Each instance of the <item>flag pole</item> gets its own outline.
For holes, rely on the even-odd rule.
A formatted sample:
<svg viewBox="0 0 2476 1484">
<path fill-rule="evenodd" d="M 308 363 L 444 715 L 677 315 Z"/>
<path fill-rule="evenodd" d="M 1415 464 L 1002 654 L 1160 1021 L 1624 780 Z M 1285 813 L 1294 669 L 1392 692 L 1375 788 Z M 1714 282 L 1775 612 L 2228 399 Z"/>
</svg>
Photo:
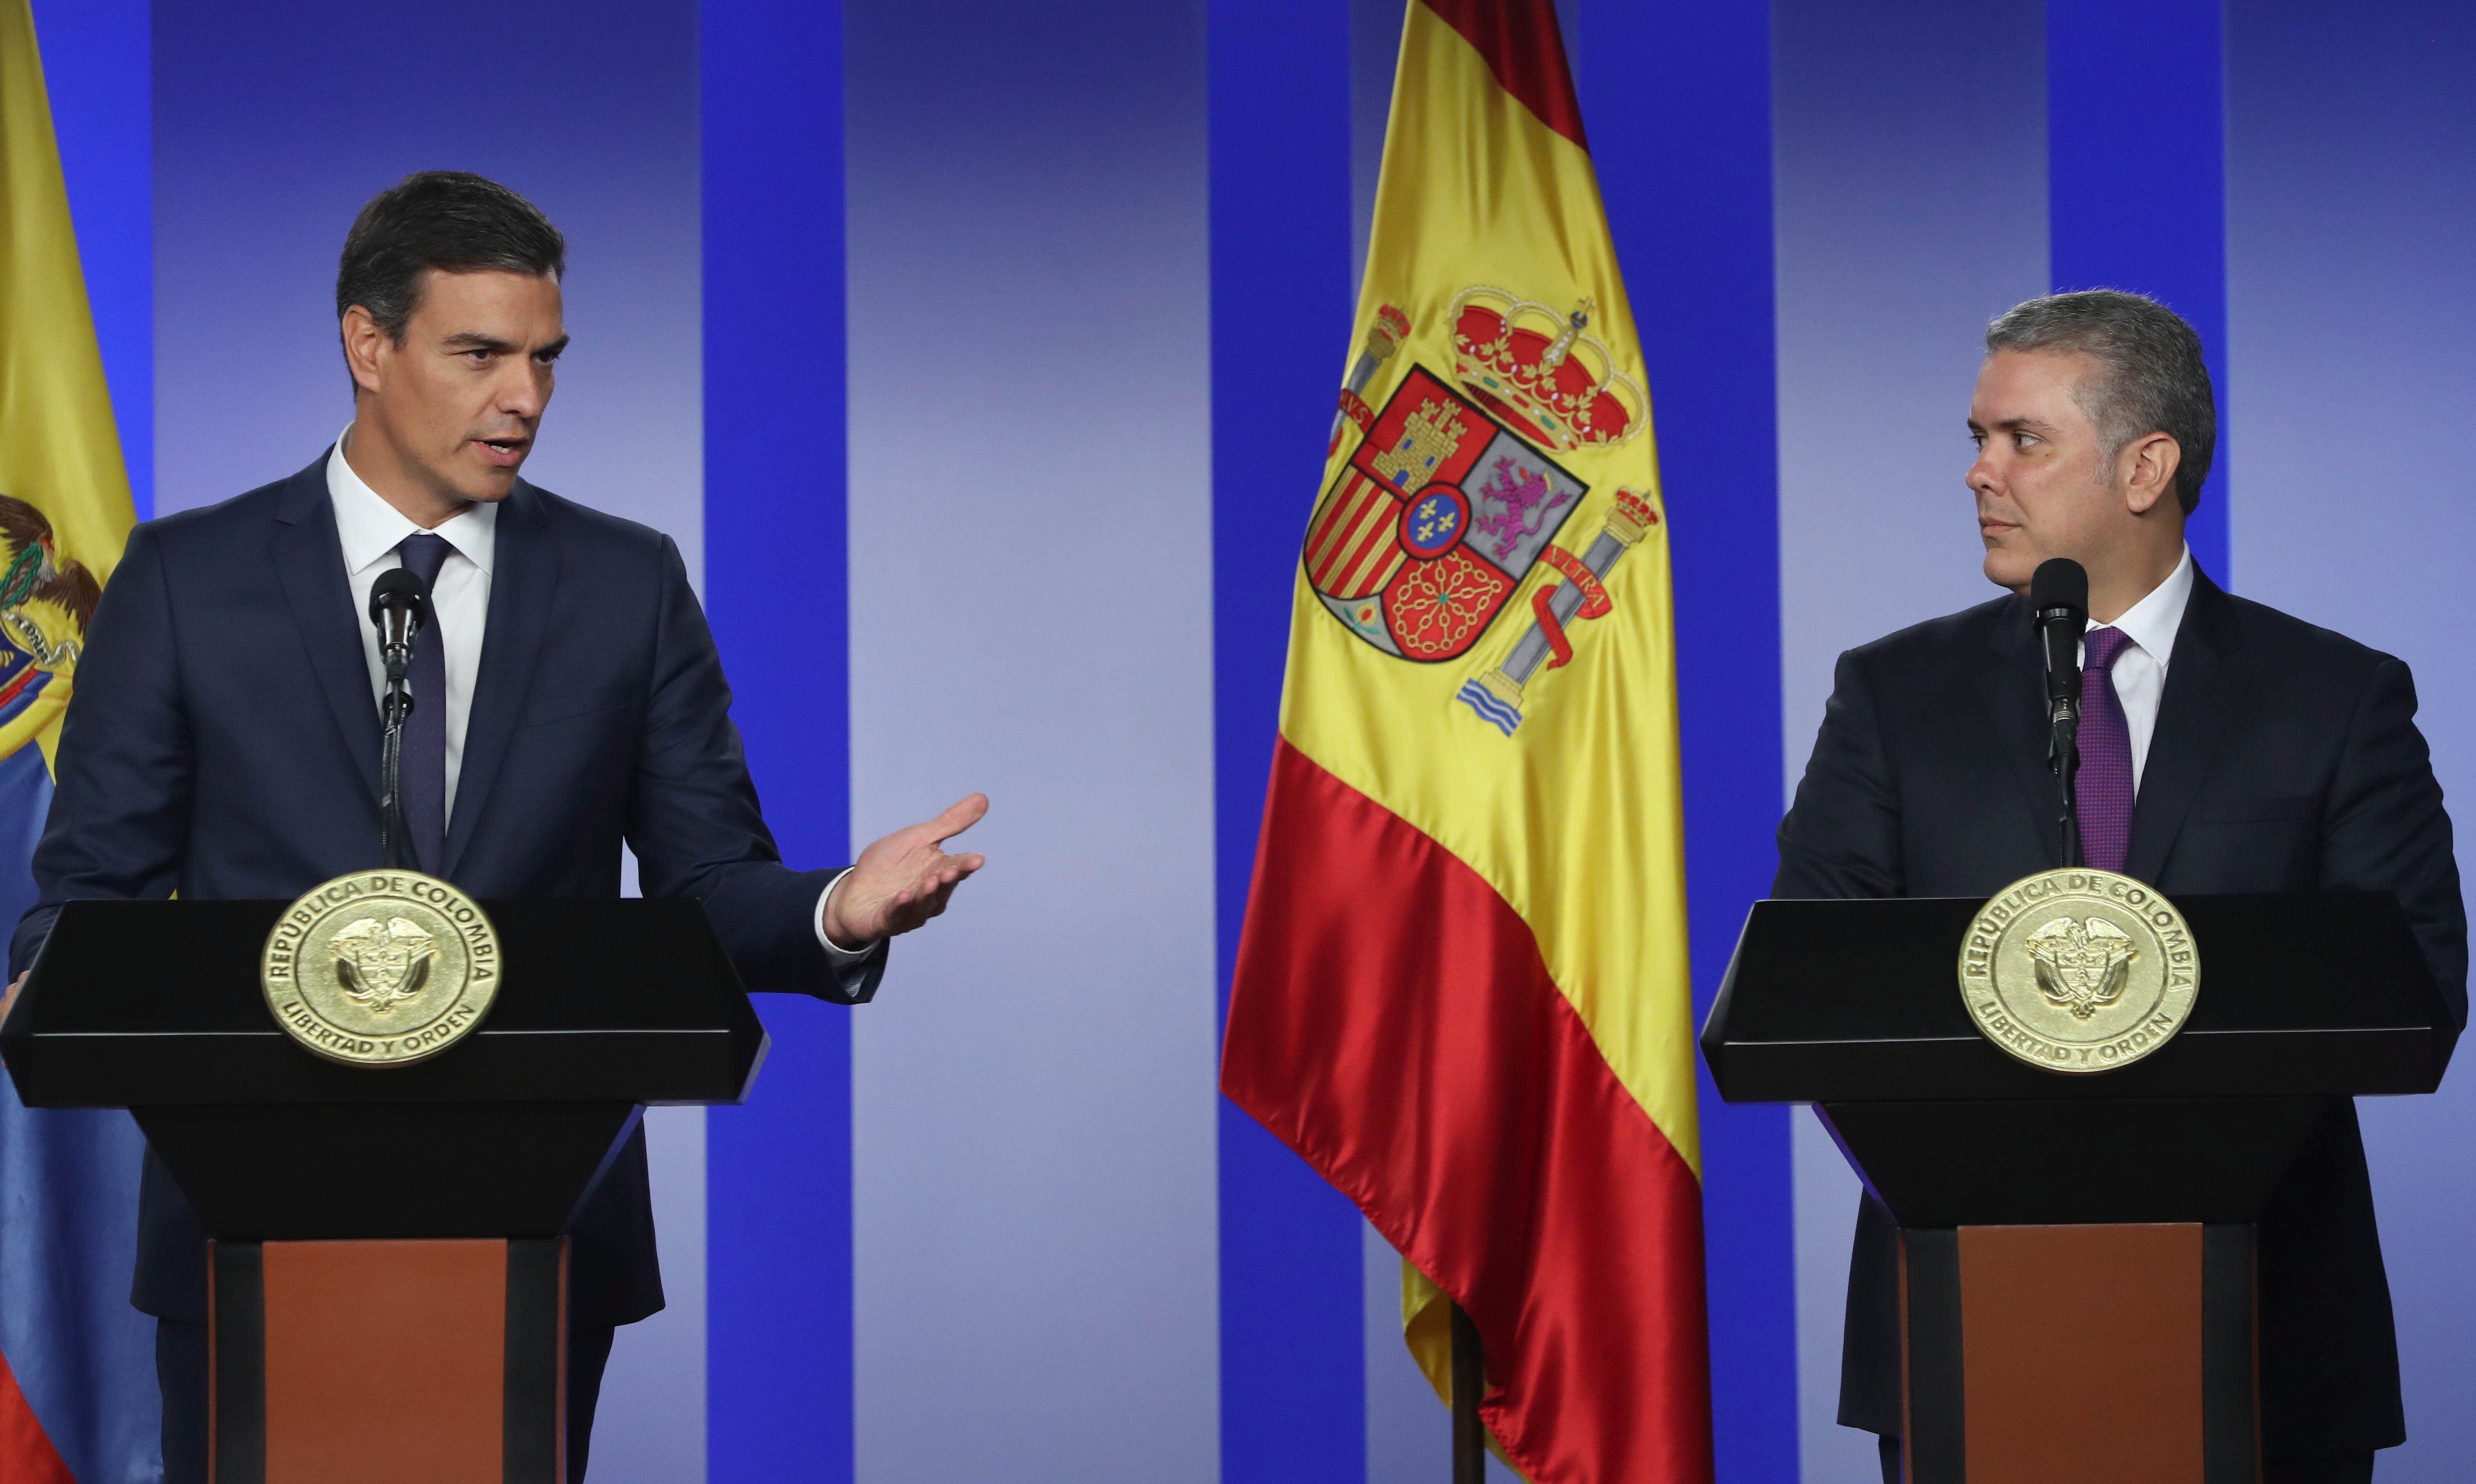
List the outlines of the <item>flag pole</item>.
<svg viewBox="0 0 2476 1484">
<path fill-rule="evenodd" d="M 1453 1484 L 1484 1484 L 1485 1443 L 1477 1405 L 1484 1386 L 1484 1358 L 1479 1335 L 1469 1314 L 1455 1301 L 1450 1310 L 1452 1399 L 1451 1404 L 1453 1470 Z"/>
</svg>

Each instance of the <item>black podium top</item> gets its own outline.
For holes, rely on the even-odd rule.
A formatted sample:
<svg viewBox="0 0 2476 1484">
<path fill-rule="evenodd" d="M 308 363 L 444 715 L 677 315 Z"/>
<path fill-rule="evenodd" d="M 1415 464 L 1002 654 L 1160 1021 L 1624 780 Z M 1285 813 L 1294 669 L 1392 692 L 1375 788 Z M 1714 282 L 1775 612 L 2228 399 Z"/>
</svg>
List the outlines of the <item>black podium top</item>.
<svg viewBox="0 0 2476 1484">
<path fill-rule="evenodd" d="M 495 1005 L 478 1031 L 433 1059 L 407 1066 L 362 1067 L 334 1064 L 307 1051 L 279 1027 L 257 980 L 262 943 L 286 903 L 275 902 L 82 902 L 67 903 L 0 1036 L 0 1049 L 24 1102 L 34 1106 L 117 1106 L 580 1102 L 725 1103 L 742 1101 L 765 1051 L 766 1036 L 698 903 L 606 899 L 483 903 L 500 933 L 505 976 Z"/>
<path fill-rule="evenodd" d="M 2439 1083 L 2459 1030 L 2396 901 L 2387 894 L 2178 898 L 2202 960 L 2199 992 L 2190 1022 L 2163 1050 L 2123 1069 L 2093 1075 L 2061 1074 L 2020 1062 L 1986 1039 L 1969 1020 L 1957 985 L 1959 945 L 1982 903 L 1973 899 L 1757 902 L 1700 1040 L 1718 1087 L 1727 1101 L 1835 1102 L 2397 1094 L 2430 1093 Z"/>
</svg>

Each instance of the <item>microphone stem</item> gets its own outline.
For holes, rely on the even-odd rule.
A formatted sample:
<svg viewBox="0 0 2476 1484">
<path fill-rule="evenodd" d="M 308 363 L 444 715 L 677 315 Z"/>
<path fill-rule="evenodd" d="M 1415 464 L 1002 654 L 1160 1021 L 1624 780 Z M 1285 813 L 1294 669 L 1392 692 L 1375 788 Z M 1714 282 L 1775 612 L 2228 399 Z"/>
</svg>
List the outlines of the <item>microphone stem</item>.
<svg viewBox="0 0 2476 1484">
<path fill-rule="evenodd" d="M 408 831 L 401 790 L 401 764 L 404 726 L 414 702 L 406 687 L 403 663 L 390 659 L 384 704 L 382 755 L 382 866 L 389 871 L 405 869 Z"/>
<path fill-rule="evenodd" d="M 2058 780 L 2061 809 L 2058 821 L 2059 853 L 2062 867 L 2068 869 L 2084 865 L 2078 829 L 2074 782 L 2079 760 L 2077 746 L 2077 703 L 2068 698 L 2058 698 L 2053 704 L 2049 764 Z"/>
<path fill-rule="evenodd" d="M 381 574 L 371 601 L 371 619 L 378 629 L 384 671 L 382 705 L 383 729 L 380 787 L 382 863 L 389 871 L 407 868 L 409 841 L 401 779 L 404 726 L 415 703 L 407 684 L 414 642 L 427 616 L 427 589 L 413 573 L 399 569 Z"/>
</svg>

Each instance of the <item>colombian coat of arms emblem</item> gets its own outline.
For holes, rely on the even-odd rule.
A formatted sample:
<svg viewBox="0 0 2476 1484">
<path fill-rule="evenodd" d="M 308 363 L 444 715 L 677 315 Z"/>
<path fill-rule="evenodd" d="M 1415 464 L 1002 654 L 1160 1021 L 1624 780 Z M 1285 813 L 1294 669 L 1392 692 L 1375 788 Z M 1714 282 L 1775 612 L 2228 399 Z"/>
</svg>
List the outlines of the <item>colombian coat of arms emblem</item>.
<svg viewBox="0 0 2476 1484">
<path fill-rule="evenodd" d="M 496 929 L 481 906 L 448 881 L 414 872 L 383 869 L 339 877 L 313 888 L 285 910 L 266 939 L 261 960 L 261 989 L 281 1027 L 309 1051 L 329 1060 L 363 1066 L 406 1065 L 438 1055 L 476 1029 L 493 1006 L 503 977 Z"/>
<path fill-rule="evenodd" d="M 85 645 L 85 633 L 100 597 L 101 585 L 91 570 L 62 553 L 53 526 L 40 508 L 21 499 L 0 493 L 0 820 L 31 845 L 48 807 L 52 785 L 46 754 L 63 716 Z M 0 889 L 0 904 L 16 911 L 31 904 L 33 886 L 21 859 L 14 890 Z"/>
<path fill-rule="evenodd" d="M 2089 867 L 2043 871 L 2014 883 L 1984 904 L 1963 940 L 1959 964 L 1961 992 L 1968 1014 L 1986 1038 L 2018 1059 L 2061 1073 L 2098 1073 L 2128 1065 L 2164 1048 L 2188 1022 L 2196 1000 L 2200 970 L 2198 950 L 2178 909 L 2154 887 L 2122 874 Z"/>
</svg>

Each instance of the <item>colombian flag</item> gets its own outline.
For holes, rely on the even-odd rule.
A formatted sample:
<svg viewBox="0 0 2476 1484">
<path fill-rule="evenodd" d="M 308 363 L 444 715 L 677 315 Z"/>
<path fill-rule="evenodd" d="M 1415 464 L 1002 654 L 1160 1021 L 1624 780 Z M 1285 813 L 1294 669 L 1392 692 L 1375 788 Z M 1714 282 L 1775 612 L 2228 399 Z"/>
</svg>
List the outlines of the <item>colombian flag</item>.
<svg viewBox="0 0 2476 1484">
<path fill-rule="evenodd" d="M 132 501 L 84 285 L 28 0 L 0 0 L 0 930 L 12 929 L 34 897 L 29 861 L 52 797 L 50 764 L 89 615 L 133 523 Z M 0 1076 L 0 1479 L 12 1484 L 130 1484 L 161 1477 L 152 1323 L 129 1306 L 141 1137 L 126 1113 L 103 1110 L 27 1110 Z"/>
<path fill-rule="evenodd" d="M 1408 9 L 1357 325 L 1320 499 L 1303 538 L 1278 743 L 1224 1048 L 1224 1090 L 1355 1201 L 1405 1258 L 1406 1338 L 1443 1392 L 1449 1349 L 1445 1295 L 1473 1316 L 1489 1363 L 1484 1417 L 1506 1458 L 1538 1484 L 1661 1484 L 1712 1478 L 1697 1138 L 1684 902 L 1670 556 L 1637 331 L 1615 260 L 1551 0 L 1413 0 Z"/>
</svg>

